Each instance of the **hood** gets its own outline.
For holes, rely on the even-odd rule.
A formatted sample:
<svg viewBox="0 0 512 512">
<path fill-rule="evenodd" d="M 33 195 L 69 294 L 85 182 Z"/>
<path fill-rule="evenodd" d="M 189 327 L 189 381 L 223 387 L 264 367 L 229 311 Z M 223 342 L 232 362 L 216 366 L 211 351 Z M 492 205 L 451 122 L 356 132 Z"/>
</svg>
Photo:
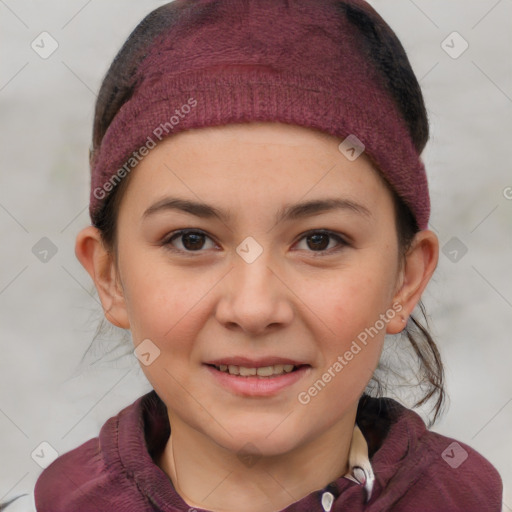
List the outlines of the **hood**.
<svg viewBox="0 0 512 512">
<path fill-rule="evenodd" d="M 363 395 L 359 403 L 353 442 L 351 472 L 287 507 L 283 512 L 385 512 L 431 512 L 497 512 L 501 510 L 502 482 L 495 468 L 480 454 L 465 444 L 428 430 L 419 415 L 389 398 L 373 398 Z M 119 512 L 190 512 L 190 508 L 176 492 L 170 479 L 152 459 L 163 450 L 170 434 L 166 406 L 153 390 L 105 422 L 98 437 L 61 456 L 44 470 L 36 483 L 35 498 L 37 512 Z"/>
</svg>

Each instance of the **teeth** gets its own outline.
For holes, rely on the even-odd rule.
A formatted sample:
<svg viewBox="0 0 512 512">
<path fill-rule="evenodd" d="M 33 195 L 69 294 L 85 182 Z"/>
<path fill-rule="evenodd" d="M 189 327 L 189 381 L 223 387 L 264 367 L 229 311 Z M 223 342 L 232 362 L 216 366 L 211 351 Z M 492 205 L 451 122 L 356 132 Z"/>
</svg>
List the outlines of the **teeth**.
<svg viewBox="0 0 512 512">
<path fill-rule="evenodd" d="M 239 374 L 242 376 L 247 376 L 256 375 L 257 371 L 257 369 L 255 368 L 251 368 L 239 367 Z M 231 367 L 230 370 L 231 372 Z"/>
<path fill-rule="evenodd" d="M 251 376 L 268 377 L 275 375 L 281 375 L 285 373 L 289 373 L 293 371 L 294 365 L 289 364 L 285 365 L 279 364 L 277 365 L 255 368 L 232 365 L 222 365 L 216 366 L 217 370 L 234 375 L 239 375 L 245 377 Z"/>
<path fill-rule="evenodd" d="M 268 366 L 264 367 L 261 367 L 256 370 L 257 375 L 262 377 L 266 377 L 270 376 L 274 374 L 274 367 L 272 366 Z"/>
<path fill-rule="evenodd" d="M 228 372 L 231 374 L 235 375 L 239 375 L 240 374 L 239 369 L 239 367 L 234 365 L 229 365 L 228 368 Z"/>
</svg>

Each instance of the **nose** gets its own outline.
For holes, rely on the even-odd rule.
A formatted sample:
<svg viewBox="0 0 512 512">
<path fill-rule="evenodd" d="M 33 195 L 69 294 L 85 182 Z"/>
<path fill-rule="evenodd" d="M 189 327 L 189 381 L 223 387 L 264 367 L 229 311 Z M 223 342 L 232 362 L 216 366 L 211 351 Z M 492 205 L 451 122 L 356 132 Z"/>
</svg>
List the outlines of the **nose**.
<svg viewBox="0 0 512 512">
<path fill-rule="evenodd" d="M 228 329 L 239 329 L 249 335 L 259 335 L 289 325 L 293 319 L 294 311 L 292 299 L 293 295 L 279 271 L 269 258 L 263 253 L 256 261 L 249 263 L 237 255 L 235 256 L 234 267 L 223 282 L 222 294 L 217 305 L 215 314 L 218 321 Z"/>
</svg>

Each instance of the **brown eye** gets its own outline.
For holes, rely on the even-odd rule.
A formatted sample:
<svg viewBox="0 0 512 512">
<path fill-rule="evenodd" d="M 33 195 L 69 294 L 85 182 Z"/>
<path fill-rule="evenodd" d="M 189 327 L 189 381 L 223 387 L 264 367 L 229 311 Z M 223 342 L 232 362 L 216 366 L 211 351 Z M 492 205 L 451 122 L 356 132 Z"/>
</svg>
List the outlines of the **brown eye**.
<svg viewBox="0 0 512 512">
<path fill-rule="evenodd" d="M 308 245 L 311 249 L 316 250 L 323 250 L 327 248 L 329 244 L 329 235 L 321 233 L 322 234 L 315 234 L 307 236 Z"/>
<path fill-rule="evenodd" d="M 201 249 L 204 244 L 204 235 L 195 233 L 187 233 L 182 235 L 182 242 L 184 247 L 188 250 L 196 250 Z"/>
<path fill-rule="evenodd" d="M 329 231 L 313 231 L 304 235 L 301 239 L 306 241 L 306 248 L 304 250 L 311 252 L 328 253 L 339 250 L 348 244 L 343 238 Z M 334 239 L 337 243 L 337 249 L 335 244 L 331 245 Z"/>
<path fill-rule="evenodd" d="M 199 231 L 180 231 L 175 233 L 163 243 L 165 246 L 169 246 L 179 252 L 198 252 L 205 248 L 206 240 L 211 240 L 207 235 Z"/>
</svg>

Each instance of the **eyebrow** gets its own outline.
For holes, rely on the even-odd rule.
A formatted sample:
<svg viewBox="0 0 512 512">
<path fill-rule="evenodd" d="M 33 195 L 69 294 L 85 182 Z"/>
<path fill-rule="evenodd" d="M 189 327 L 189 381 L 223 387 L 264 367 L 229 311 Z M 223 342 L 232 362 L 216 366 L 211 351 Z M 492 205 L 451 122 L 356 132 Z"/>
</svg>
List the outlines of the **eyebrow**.
<svg viewBox="0 0 512 512">
<path fill-rule="evenodd" d="M 325 199 L 319 199 L 293 204 L 286 205 L 277 212 L 275 220 L 276 224 L 282 221 L 296 220 L 319 214 L 337 210 L 343 210 L 353 212 L 369 218 L 373 216 L 370 210 L 364 206 L 349 199 L 337 198 L 327 198 Z M 149 207 L 143 214 L 143 219 L 158 213 L 174 210 L 181 211 L 204 219 L 217 218 L 223 222 L 229 222 L 233 219 L 231 212 L 221 210 L 209 204 L 173 197 L 166 197 Z"/>
</svg>

